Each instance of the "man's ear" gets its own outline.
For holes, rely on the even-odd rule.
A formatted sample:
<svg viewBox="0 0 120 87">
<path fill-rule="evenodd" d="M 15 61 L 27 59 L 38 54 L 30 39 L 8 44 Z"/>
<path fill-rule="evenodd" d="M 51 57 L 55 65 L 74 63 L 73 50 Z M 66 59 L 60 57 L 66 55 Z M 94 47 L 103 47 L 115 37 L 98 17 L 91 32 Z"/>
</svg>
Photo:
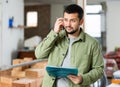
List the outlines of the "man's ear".
<svg viewBox="0 0 120 87">
<path fill-rule="evenodd" d="M 80 25 L 82 25 L 84 21 L 84 19 L 83 17 L 80 21 Z"/>
</svg>

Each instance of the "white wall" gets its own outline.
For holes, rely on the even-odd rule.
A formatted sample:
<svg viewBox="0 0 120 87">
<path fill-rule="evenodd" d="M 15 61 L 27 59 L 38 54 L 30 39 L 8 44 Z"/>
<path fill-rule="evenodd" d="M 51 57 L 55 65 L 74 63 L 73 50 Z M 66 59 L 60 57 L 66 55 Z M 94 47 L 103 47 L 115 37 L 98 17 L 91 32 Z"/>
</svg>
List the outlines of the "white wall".
<svg viewBox="0 0 120 87">
<path fill-rule="evenodd" d="M 2 20 L 1 13 L 2 8 L 1 1 L 1 0 L 0 1 L 0 56 L 2 56 L 2 49 L 1 51 L 2 47 L 2 42 L 1 44 L 2 36 L 2 30 L 1 27 L 2 29 L 1 22 L 1 18 Z M 0 63 L 1 65 L 1 60 Z"/>
<path fill-rule="evenodd" d="M 2 13 L 1 11 L 2 15 L 2 33 L 1 37 L 2 39 L 1 44 L 2 42 L 2 48 L 0 50 L 2 50 L 2 58 L 0 54 L 0 58 L 1 62 L 0 65 L 7 65 L 11 64 L 11 59 L 15 57 L 16 57 L 17 50 L 21 47 L 22 47 L 23 42 L 22 44 L 22 42 L 24 38 L 24 30 L 22 29 L 16 28 L 12 29 L 8 28 L 8 23 L 9 17 L 13 17 L 12 16 L 14 17 L 14 22 L 15 26 L 17 24 L 23 25 L 24 21 L 23 18 L 24 20 L 24 1 L 22 0 L 2 0 Z M 21 40 L 21 44 L 20 42 Z"/>
<path fill-rule="evenodd" d="M 112 51 L 116 48 L 114 47 L 120 47 L 120 38 L 119 40 L 120 36 L 120 1 L 118 0 L 107 0 L 107 17 L 106 15 L 107 19 L 107 39 L 106 37 L 107 41 L 106 44 L 107 42 L 107 52 Z"/>
</svg>

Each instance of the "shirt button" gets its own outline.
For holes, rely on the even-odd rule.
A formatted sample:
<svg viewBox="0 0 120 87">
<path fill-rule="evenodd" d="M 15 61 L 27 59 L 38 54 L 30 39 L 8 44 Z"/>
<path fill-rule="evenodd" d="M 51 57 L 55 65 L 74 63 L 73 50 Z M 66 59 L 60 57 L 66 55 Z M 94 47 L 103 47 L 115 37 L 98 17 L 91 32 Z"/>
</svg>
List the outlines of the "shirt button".
<svg viewBox="0 0 120 87">
<path fill-rule="evenodd" d="M 65 54 L 61 54 L 64 56 L 65 56 Z"/>
<path fill-rule="evenodd" d="M 56 35 L 53 36 L 56 37 Z"/>
<path fill-rule="evenodd" d="M 52 80 L 55 80 L 55 78 L 52 78 Z"/>
</svg>

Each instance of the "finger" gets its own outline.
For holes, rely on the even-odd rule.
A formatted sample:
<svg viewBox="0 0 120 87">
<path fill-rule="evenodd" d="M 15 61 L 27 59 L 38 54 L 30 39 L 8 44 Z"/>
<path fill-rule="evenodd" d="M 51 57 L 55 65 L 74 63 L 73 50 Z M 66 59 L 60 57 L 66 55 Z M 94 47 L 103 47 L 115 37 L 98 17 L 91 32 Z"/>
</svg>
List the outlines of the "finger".
<svg viewBox="0 0 120 87">
<path fill-rule="evenodd" d="M 67 77 L 71 80 L 73 80 L 72 76 L 70 75 L 68 76 Z"/>
<path fill-rule="evenodd" d="M 73 75 L 68 75 L 68 77 L 75 78 L 77 76 Z"/>
<path fill-rule="evenodd" d="M 62 21 L 63 23 L 64 18 L 60 17 L 62 18 L 57 18 L 57 21 Z"/>
</svg>

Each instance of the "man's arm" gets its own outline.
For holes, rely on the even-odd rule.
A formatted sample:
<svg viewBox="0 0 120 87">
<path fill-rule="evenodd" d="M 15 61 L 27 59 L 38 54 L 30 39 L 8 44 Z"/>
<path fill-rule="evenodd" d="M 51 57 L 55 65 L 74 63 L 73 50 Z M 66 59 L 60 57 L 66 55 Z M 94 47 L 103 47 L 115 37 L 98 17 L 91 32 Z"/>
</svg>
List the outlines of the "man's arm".
<svg viewBox="0 0 120 87">
<path fill-rule="evenodd" d="M 48 37 L 44 38 L 44 40 L 36 47 L 35 52 L 35 56 L 38 58 L 43 58 L 48 57 L 49 54 L 51 50 L 54 46 L 55 42 L 60 35 L 60 31 L 62 30 L 63 24 L 63 18 L 58 18 L 55 23 L 53 31 L 52 29 L 51 32 L 46 36 Z"/>
<path fill-rule="evenodd" d="M 48 37 L 45 37 L 41 43 L 36 47 L 35 52 L 35 56 L 38 58 L 44 58 L 48 57 L 49 54 L 51 50 L 54 46 L 54 44 L 58 37 L 58 34 L 56 33 L 52 30 L 51 31 L 47 36 Z"/>
</svg>

